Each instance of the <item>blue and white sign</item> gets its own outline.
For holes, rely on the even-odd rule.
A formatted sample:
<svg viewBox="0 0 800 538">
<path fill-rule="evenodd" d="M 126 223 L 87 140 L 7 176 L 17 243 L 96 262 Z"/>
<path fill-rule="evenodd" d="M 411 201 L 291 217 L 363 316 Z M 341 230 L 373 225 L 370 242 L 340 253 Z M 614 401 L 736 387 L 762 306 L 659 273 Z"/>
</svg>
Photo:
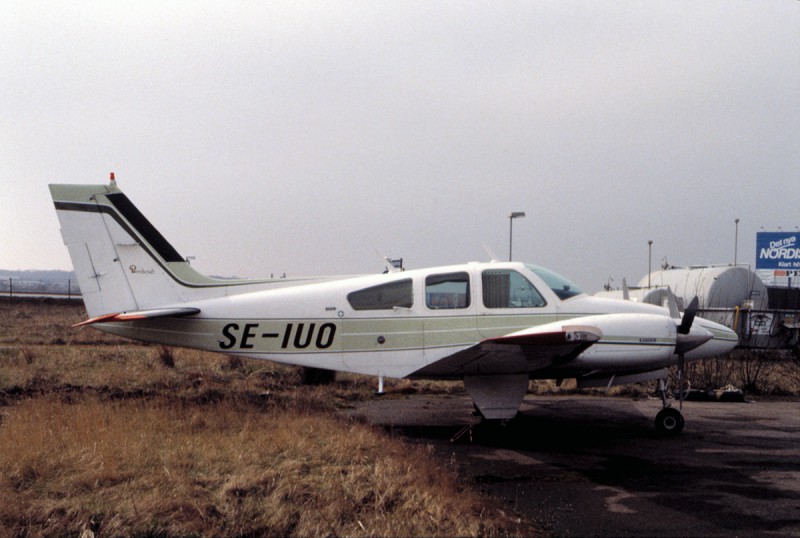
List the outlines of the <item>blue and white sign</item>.
<svg viewBox="0 0 800 538">
<path fill-rule="evenodd" d="M 791 270 L 800 270 L 800 241 L 798 241 L 799 232 L 758 232 L 756 240 L 756 269 Z"/>
</svg>

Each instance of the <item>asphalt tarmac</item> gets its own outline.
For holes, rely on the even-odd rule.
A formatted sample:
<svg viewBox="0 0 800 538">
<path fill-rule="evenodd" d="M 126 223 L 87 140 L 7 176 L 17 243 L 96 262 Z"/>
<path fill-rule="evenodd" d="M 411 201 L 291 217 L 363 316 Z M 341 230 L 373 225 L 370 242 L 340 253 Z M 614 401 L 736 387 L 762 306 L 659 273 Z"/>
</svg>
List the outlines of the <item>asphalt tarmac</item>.
<svg viewBox="0 0 800 538">
<path fill-rule="evenodd" d="M 660 399 L 631 399 L 594 396 L 527 396 L 516 419 L 502 427 L 481 426 L 472 414 L 472 402 L 465 396 L 412 395 L 379 397 L 358 404 L 347 413 L 384 427 L 415 442 L 430 445 L 444 464 L 457 466 L 458 475 L 514 513 L 536 522 L 540 528 L 557 536 L 800 536 L 800 401 L 763 400 L 744 403 L 685 402 L 682 407 L 687 426 L 678 437 L 662 437 L 655 431 L 654 418 L 661 407 Z"/>
</svg>

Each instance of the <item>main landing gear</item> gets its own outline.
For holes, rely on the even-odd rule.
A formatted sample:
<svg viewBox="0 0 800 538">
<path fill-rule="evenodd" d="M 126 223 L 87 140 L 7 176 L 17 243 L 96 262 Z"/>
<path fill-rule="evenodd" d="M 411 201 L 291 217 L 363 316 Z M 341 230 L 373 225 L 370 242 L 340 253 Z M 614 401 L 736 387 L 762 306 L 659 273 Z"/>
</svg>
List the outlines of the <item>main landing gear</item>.
<svg viewBox="0 0 800 538">
<path fill-rule="evenodd" d="M 680 410 L 673 408 L 667 400 L 667 392 L 665 380 L 661 379 L 659 382 L 659 387 L 658 389 L 662 399 L 663 409 L 656 415 L 655 422 L 656 428 L 662 435 L 674 436 L 680 434 L 684 426 L 684 419 Z M 681 409 L 682 407 L 682 396 L 681 398 Z"/>
</svg>

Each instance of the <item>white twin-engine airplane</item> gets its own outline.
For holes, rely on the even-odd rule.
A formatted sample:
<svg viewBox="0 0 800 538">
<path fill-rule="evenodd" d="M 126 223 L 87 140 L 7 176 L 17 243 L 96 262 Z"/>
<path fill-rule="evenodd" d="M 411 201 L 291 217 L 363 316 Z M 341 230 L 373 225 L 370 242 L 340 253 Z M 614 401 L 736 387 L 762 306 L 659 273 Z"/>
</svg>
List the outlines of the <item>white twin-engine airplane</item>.
<svg viewBox="0 0 800 538">
<path fill-rule="evenodd" d="M 589 297 L 565 278 L 536 265 L 507 262 L 476 263 L 353 277 L 244 280 L 211 279 L 196 272 L 117 187 L 113 177 L 109 185 L 49 185 L 89 317 L 82 323 L 110 333 L 148 342 L 193 348 L 310 367 L 398 378 L 461 379 L 479 412 L 486 419 L 509 419 L 516 415 L 531 379 L 576 379 L 579 387 L 605 386 L 659 379 L 664 406 L 656 418 L 656 427 L 667 434 L 683 430 L 683 415 L 667 403 L 664 382 L 669 366 L 724 354 L 737 346 L 737 335 L 727 327 L 695 316 L 696 300 L 680 318 L 676 305 L 670 309 L 632 302 Z"/>
</svg>

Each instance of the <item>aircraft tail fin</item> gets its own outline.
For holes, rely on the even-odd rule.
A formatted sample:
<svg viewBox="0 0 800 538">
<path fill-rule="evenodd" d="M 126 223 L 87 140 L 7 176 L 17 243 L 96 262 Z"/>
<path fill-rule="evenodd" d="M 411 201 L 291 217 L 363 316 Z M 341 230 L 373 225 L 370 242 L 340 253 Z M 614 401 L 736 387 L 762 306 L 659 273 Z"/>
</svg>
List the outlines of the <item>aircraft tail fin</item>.
<svg viewBox="0 0 800 538">
<path fill-rule="evenodd" d="M 228 282 L 206 277 L 195 270 L 139 211 L 117 187 L 113 177 L 109 185 L 67 185 L 53 184 L 49 186 L 61 226 L 62 237 L 69 251 L 84 301 L 90 318 L 135 311 L 144 311 L 224 294 L 224 289 Z"/>
</svg>

